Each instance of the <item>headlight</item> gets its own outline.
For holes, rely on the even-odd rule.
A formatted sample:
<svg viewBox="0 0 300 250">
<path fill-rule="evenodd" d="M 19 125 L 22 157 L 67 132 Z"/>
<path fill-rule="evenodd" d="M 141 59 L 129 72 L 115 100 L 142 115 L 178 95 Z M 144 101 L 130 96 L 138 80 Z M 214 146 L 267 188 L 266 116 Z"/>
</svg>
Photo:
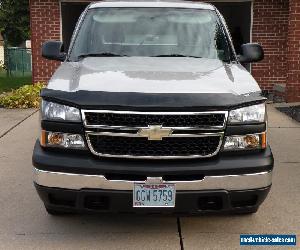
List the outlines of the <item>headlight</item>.
<svg viewBox="0 0 300 250">
<path fill-rule="evenodd" d="M 41 138 L 40 142 L 43 147 L 58 147 L 62 148 L 79 149 L 85 149 L 85 143 L 82 136 L 79 134 L 73 134 L 57 132 L 51 132 L 43 130 L 42 131 Z"/>
<path fill-rule="evenodd" d="M 257 134 L 242 135 L 236 136 L 226 136 L 225 139 L 224 148 L 223 146 L 224 151 L 246 150 L 261 149 L 265 149 L 267 144 L 266 139 L 266 133 L 264 132 L 265 133 Z"/>
<path fill-rule="evenodd" d="M 49 120 L 68 121 L 81 121 L 81 118 L 79 109 L 72 107 L 52 102 L 44 101 L 43 99 L 42 103 L 42 107 L 41 112 L 43 121 L 44 120 Z"/>
<path fill-rule="evenodd" d="M 265 120 L 266 114 L 266 110 L 265 103 L 261 104 L 260 104 L 241 108 L 233 110 L 230 111 L 228 119 L 228 123 L 232 124 L 239 123 L 255 123 L 264 122 Z"/>
</svg>

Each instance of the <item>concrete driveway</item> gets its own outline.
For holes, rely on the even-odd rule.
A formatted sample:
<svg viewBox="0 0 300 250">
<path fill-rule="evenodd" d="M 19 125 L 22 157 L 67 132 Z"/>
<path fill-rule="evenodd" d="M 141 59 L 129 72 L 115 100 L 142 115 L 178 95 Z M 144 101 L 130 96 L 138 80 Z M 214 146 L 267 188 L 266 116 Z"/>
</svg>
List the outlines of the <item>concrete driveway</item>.
<svg viewBox="0 0 300 250">
<path fill-rule="evenodd" d="M 0 110 L 0 166 L 0 249 L 133 249 L 240 249 L 238 236 L 242 233 L 263 233 L 298 234 L 298 247 L 299 247 L 300 225 L 300 125 L 269 106 L 269 138 L 275 157 L 275 170 L 272 191 L 256 215 L 217 215 L 191 217 L 157 216 L 115 215 L 80 215 L 60 217 L 53 217 L 47 214 L 32 185 L 32 176 L 31 155 L 34 142 L 39 133 L 38 114 L 26 111 L 13 111 L 9 114 Z M 21 118 L 14 122 L 16 116 Z"/>
</svg>

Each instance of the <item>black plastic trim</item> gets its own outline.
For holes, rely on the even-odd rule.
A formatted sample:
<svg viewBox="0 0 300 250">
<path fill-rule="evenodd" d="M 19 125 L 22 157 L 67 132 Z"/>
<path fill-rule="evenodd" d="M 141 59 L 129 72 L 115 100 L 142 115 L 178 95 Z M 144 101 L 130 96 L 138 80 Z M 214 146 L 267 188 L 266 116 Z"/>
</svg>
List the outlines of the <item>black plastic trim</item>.
<svg viewBox="0 0 300 250">
<path fill-rule="evenodd" d="M 259 189 L 249 190 L 230 191 L 222 190 L 190 191 L 178 191 L 176 194 L 176 204 L 175 208 L 132 208 L 132 191 L 90 189 L 74 190 L 54 188 L 44 187 L 34 183 L 37 191 L 46 208 L 61 211 L 81 213 L 87 213 L 104 212 L 117 213 L 124 212 L 129 213 L 185 213 L 189 214 L 227 212 L 239 213 L 255 212 L 268 195 L 271 186 Z M 95 200 L 94 206 L 87 202 Z M 250 203 L 248 205 L 246 200 L 249 199 Z M 218 203 L 213 205 L 212 202 Z M 255 196 L 255 200 L 251 198 Z M 244 206 L 239 206 L 240 204 Z"/>
<path fill-rule="evenodd" d="M 47 131 L 56 132 L 71 133 L 82 134 L 83 136 L 84 132 L 84 127 L 82 123 L 61 122 L 54 121 L 50 121 L 42 120 L 41 123 L 41 128 Z"/>
<path fill-rule="evenodd" d="M 273 169 L 274 159 L 270 147 L 265 150 L 255 153 L 235 154 L 231 155 L 221 154 L 215 157 L 207 159 L 183 160 L 133 160 L 117 159 L 101 158 L 94 156 L 90 153 L 89 155 L 81 155 L 73 153 L 68 153 L 66 149 L 59 152 L 54 152 L 43 149 L 37 141 L 34 148 L 33 157 L 33 165 L 40 170 L 59 172 L 86 174 L 107 174 L 111 173 L 126 174 L 137 174 L 151 176 L 173 175 L 190 174 L 217 175 L 240 174 L 255 173 L 265 171 L 269 171 Z"/>
<path fill-rule="evenodd" d="M 225 135 L 243 135 L 248 134 L 261 133 L 266 131 L 266 123 L 261 123 L 261 124 L 243 125 L 227 125 L 225 132 Z"/>
<path fill-rule="evenodd" d="M 213 94 L 209 93 L 147 93 L 125 92 L 116 92 L 88 91 L 82 90 L 74 92 L 69 92 L 50 89 L 43 89 L 41 92 L 41 97 L 46 100 L 80 108 L 89 109 L 102 109 L 136 111 L 205 111 L 220 110 L 224 111 L 232 109 L 265 102 L 266 98 L 261 95 L 261 92 L 254 92 L 247 95 L 236 95 L 229 93 L 217 93 Z"/>
<path fill-rule="evenodd" d="M 84 135 L 85 131 L 84 127 L 82 123 L 76 123 L 64 122 L 50 121 L 42 120 L 41 122 L 41 126 L 43 130 L 57 132 L 71 133 L 75 133 Z M 260 124 L 244 125 L 227 125 L 225 132 L 225 135 L 238 135 L 249 134 L 265 132 L 266 130 L 266 126 L 265 122 Z M 191 131 L 194 132 L 200 133 L 203 132 L 207 132 L 207 130 L 198 130 L 196 131 Z M 105 130 L 106 132 L 109 130 Z"/>
</svg>

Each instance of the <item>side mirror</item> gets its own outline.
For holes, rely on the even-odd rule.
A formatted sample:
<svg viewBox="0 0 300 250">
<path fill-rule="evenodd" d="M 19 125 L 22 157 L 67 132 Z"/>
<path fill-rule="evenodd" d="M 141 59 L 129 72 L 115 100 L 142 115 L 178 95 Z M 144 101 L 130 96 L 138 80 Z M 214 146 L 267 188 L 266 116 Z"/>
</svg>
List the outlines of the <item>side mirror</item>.
<svg viewBox="0 0 300 250">
<path fill-rule="evenodd" d="M 264 59 L 264 53 L 263 49 L 261 45 L 256 43 L 246 43 L 248 44 L 243 44 L 241 47 L 241 52 L 242 54 L 238 56 L 238 59 L 240 63 L 249 63 L 256 62 L 260 61 Z"/>
<path fill-rule="evenodd" d="M 50 60 L 63 61 L 66 59 L 66 53 L 62 52 L 63 48 L 63 43 L 59 41 L 46 41 L 48 42 L 44 42 L 42 46 L 42 56 L 45 58 Z"/>
</svg>

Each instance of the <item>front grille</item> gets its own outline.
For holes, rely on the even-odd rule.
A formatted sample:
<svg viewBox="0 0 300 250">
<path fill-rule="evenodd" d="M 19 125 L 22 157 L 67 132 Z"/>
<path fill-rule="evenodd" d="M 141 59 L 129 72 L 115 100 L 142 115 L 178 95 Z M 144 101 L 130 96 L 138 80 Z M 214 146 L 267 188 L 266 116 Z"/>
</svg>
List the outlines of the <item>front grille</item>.
<svg viewBox="0 0 300 250">
<path fill-rule="evenodd" d="M 224 111 L 206 112 L 150 112 L 128 111 L 92 110 L 82 110 L 82 115 L 86 131 L 87 140 L 89 148 L 93 154 L 103 157 L 130 158 L 174 159 L 183 158 L 203 158 L 213 156 L 217 154 L 221 146 L 228 112 Z"/>
<path fill-rule="evenodd" d="M 85 111 L 84 113 L 86 125 L 89 126 L 98 126 L 96 125 L 131 127 L 146 127 L 149 125 L 161 125 L 164 127 L 205 127 L 223 127 L 225 120 L 225 113 L 218 113 L 186 114 L 167 114 L 127 113 L 105 113 L 101 112 Z"/>
<path fill-rule="evenodd" d="M 149 141 L 147 138 L 137 137 L 109 136 L 103 135 L 88 134 L 89 143 L 94 153 L 104 156 L 125 157 L 136 158 L 143 157 L 166 158 L 206 157 L 214 155 L 218 151 L 221 140 L 221 135 L 202 137 L 167 137 L 160 141 Z"/>
</svg>

